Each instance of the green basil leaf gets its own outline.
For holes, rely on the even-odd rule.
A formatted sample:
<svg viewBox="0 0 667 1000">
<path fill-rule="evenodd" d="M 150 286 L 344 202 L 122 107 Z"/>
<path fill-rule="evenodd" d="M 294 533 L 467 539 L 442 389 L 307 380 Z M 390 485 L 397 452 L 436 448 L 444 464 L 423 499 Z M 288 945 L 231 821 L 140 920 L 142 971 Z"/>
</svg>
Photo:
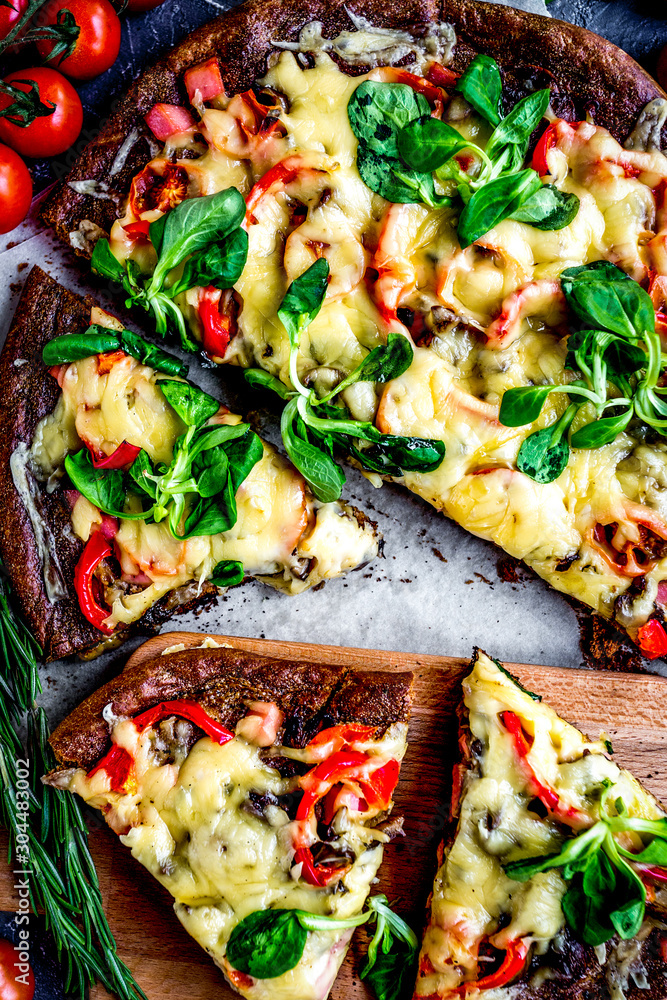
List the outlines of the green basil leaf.
<svg viewBox="0 0 667 1000">
<path fill-rule="evenodd" d="M 487 155 L 491 160 L 495 160 L 502 148 L 507 145 L 516 146 L 519 152 L 522 162 L 526 153 L 531 134 L 540 122 L 548 106 L 550 98 L 550 89 L 545 89 L 533 93 L 517 102 L 510 112 L 497 126 L 490 138 L 485 150 Z"/>
<path fill-rule="evenodd" d="M 559 867 L 560 857 L 560 852 L 548 855 L 533 857 L 502 865 L 506 875 L 511 879 L 518 882 L 524 882 L 530 880 L 535 874 L 555 867 Z"/>
<path fill-rule="evenodd" d="M 296 966 L 302 957 L 307 938 L 307 932 L 301 925 L 296 912 L 282 909 L 269 909 L 251 913 L 234 928 L 227 943 L 226 956 L 233 968 L 259 979 L 268 979 L 280 976 Z"/>
<path fill-rule="evenodd" d="M 398 155 L 408 167 L 421 172 L 431 172 L 437 169 L 459 152 L 470 147 L 471 143 L 465 140 L 462 135 L 444 121 L 433 118 L 429 115 L 411 122 L 398 132 L 397 139 Z"/>
<path fill-rule="evenodd" d="M 581 941 L 593 947 L 604 943 L 614 936 L 614 929 L 609 919 L 609 911 L 607 899 L 596 897 L 587 897 L 580 885 L 572 885 L 565 894 L 561 903 L 564 914 L 569 925 Z"/>
<path fill-rule="evenodd" d="M 498 125 L 500 118 L 499 110 L 502 91 L 502 82 L 498 65 L 492 57 L 479 53 L 471 62 L 458 82 L 455 89 L 484 119 L 494 125 Z"/>
<path fill-rule="evenodd" d="M 539 385 L 513 388 L 505 391 L 501 403 L 499 414 L 499 422 L 505 426 L 514 427 L 526 425 L 535 421 L 539 416 L 549 394 L 554 390 L 555 386 L 551 385 Z"/>
<path fill-rule="evenodd" d="M 608 262 L 599 261 L 594 263 L 568 269 L 561 274 L 561 285 L 569 306 L 587 325 L 608 330 L 636 341 L 642 338 L 646 331 L 655 332 L 655 314 L 650 297 L 644 289 L 621 270 Z"/>
<path fill-rule="evenodd" d="M 327 400 L 338 394 L 357 382 L 371 382 L 382 384 L 399 377 L 410 367 L 414 354 L 412 346 L 408 338 L 400 334 L 390 333 L 386 345 L 381 345 L 371 350 L 364 360 L 325 397 Z"/>
<path fill-rule="evenodd" d="M 380 440 L 373 444 L 368 448 L 360 449 L 348 444 L 349 452 L 368 470 L 395 477 L 401 477 L 408 472 L 420 472 L 425 473 L 433 471 L 440 466 L 445 456 L 445 443 L 439 440 L 391 435 L 382 435 Z"/>
<path fill-rule="evenodd" d="M 291 347 L 298 347 L 301 334 L 319 313 L 326 295 L 329 273 L 329 265 L 325 258 L 320 258 L 289 285 L 277 314 L 289 334 Z"/>
<path fill-rule="evenodd" d="M 206 287 L 214 287 L 222 290 L 230 288 L 238 281 L 246 264 L 248 248 L 248 236 L 245 230 L 237 227 L 222 242 L 217 242 L 193 255 L 185 262 L 182 277 L 167 290 L 172 297 L 197 286 Z"/>
<path fill-rule="evenodd" d="M 207 499 L 212 498 L 226 489 L 229 475 L 229 463 L 226 451 L 222 448 L 214 448 L 200 453 L 192 463 L 192 473 L 197 483 L 197 491 L 202 498 Z"/>
<path fill-rule="evenodd" d="M 645 368 L 648 361 L 647 352 L 638 345 L 630 344 L 619 338 L 615 338 L 605 350 L 603 358 L 610 374 L 625 375 L 634 373 Z"/>
<path fill-rule="evenodd" d="M 168 273 L 188 256 L 223 239 L 240 226 L 245 216 L 245 200 L 234 186 L 211 195 L 186 199 L 150 225 L 149 233 L 151 241 L 158 255 L 158 262 L 151 280 L 151 288 L 158 291 L 162 286 Z"/>
<path fill-rule="evenodd" d="M 231 479 L 227 478 L 223 489 L 211 498 L 201 498 L 187 516 L 184 525 L 183 535 L 175 533 L 176 537 L 184 539 L 213 535 L 226 532 L 235 525 L 237 518 L 237 511 L 233 486 Z"/>
<path fill-rule="evenodd" d="M 380 949 L 376 960 L 370 969 L 361 975 L 362 979 L 369 984 L 378 1000 L 399 1000 L 407 995 L 415 980 L 418 953 L 403 942 L 392 939 L 391 945 L 388 950 Z"/>
<path fill-rule="evenodd" d="M 140 494 L 144 494 L 154 501 L 157 499 L 157 486 L 154 480 L 150 478 L 155 475 L 153 467 L 148 453 L 142 449 L 128 470 L 129 475 L 134 482 Z"/>
<path fill-rule="evenodd" d="M 230 440 L 223 446 L 229 461 L 229 473 L 233 489 L 235 494 L 254 467 L 262 459 L 264 452 L 264 447 L 258 435 L 248 429 L 245 435 Z"/>
<path fill-rule="evenodd" d="M 155 345 L 148 342 L 132 331 L 124 329 L 120 335 L 121 346 L 124 351 L 142 363 L 157 371 L 187 379 L 189 368 L 184 362 Z"/>
<path fill-rule="evenodd" d="M 359 145 L 357 153 L 357 167 L 362 180 L 370 189 L 390 202 L 405 204 L 410 203 L 424 203 L 433 208 L 450 204 L 451 199 L 436 194 L 432 175 L 409 169 L 398 159 L 381 154 L 364 145 Z"/>
<path fill-rule="evenodd" d="M 645 910 L 645 903 L 643 899 L 637 898 L 625 903 L 620 907 L 610 913 L 610 919 L 613 926 L 620 937 L 627 940 L 634 938 L 639 932 L 643 922 Z"/>
<path fill-rule="evenodd" d="M 190 383 L 170 380 L 158 379 L 155 383 L 160 386 L 168 402 L 187 426 L 200 426 L 218 412 L 220 404 L 216 399 Z"/>
<path fill-rule="evenodd" d="M 281 435 L 288 457 L 310 486 L 317 499 L 325 503 L 331 502 L 340 498 L 345 480 L 344 473 L 330 455 L 308 441 L 298 433 L 295 427 L 295 419 L 297 415 L 297 399 L 291 399 L 283 411 L 281 422 Z"/>
<path fill-rule="evenodd" d="M 126 275 L 125 267 L 115 258 L 110 248 L 110 244 L 108 239 L 102 238 L 96 242 L 91 259 L 91 267 L 94 272 L 117 283 L 121 283 Z"/>
<path fill-rule="evenodd" d="M 56 337 L 45 345 L 42 352 L 42 359 L 47 366 L 60 365 L 87 358 L 96 354 L 104 353 L 118 349 L 120 345 L 119 335 L 102 327 L 89 327 L 89 332 L 82 334 L 67 334 Z"/>
<path fill-rule="evenodd" d="M 244 373 L 244 377 L 247 382 L 254 387 L 269 389 L 278 394 L 281 398 L 286 400 L 290 393 L 287 387 L 278 379 L 266 372 L 260 369 L 247 369 Z"/>
<path fill-rule="evenodd" d="M 526 223 L 540 230 L 559 230 L 569 225 L 574 219 L 578 213 L 580 204 L 579 198 L 574 194 L 569 194 L 561 191 L 553 185 L 546 184 L 529 197 L 517 211 L 510 217 L 515 220 Z"/>
<path fill-rule="evenodd" d="M 652 865 L 667 868 L 667 833 L 664 837 L 655 837 L 641 853 L 633 856 L 634 861 L 641 864 Z"/>
<path fill-rule="evenodd" d="M 555 428 L 551 425 L 528 436 L 523 442 L 520 448 L 517 459 L 517 466 L 520 471 L 542 485 L 557 480 L 567 466 L 569 458 L 569 447 L 567 441 L 561 436 L 553 446 L 551 442 Z"/>
<path fill-rule="evenodd" d="M 499 223 L 513 215 L 521 205 L 543 185 L 536 171 L 528 169 L 514 174 L 500 176 L 478 189 L 464 208 L 459 219 L 458 228 L 458 236 L 461 247 L 465 248 L 495 227 Z"/>
<path fill-rule="evenodd" d="M 630 422 L 633 415 L 633 408 L 630 407 L 614 416 L 601 418 L 593 421 L 582 427 L 571 435 L 570 443 L 572 447 L 580 449 L 588 449 L 601 447 L 614 441 L 618 435 L 623 432 Z"/>
<path fill-rule="evenodd" d="M 238 438 L 242 438 L 250 433 L 248 424 L 243 423 L 238 424 L 218 424 L 200 427 L 192 439 L 188 450 L 191 461 L 203 451 L 224 446 Z"/>
<path fill-rule="evenodd" d="M 237 585 L 243 581 L 244 575 L 244 570 L 242 562 L 234 560 L 222 560 L 216 564 L 209 579 L 211 583 L 218 587 L 225 588 Z"/>
<path fill-rule="evenodd" d="M 360 143 L 376 153 L 394 158 L 398 157 L 396 137 L 398 132 L 412 120 L 430 114 L 430 108 L 425 97 L 405 84 L 384 83 L 367 80 L 360 84 L 350 98 L 347 109 L 349 122 L 354 133 Z"/>
<path fill-rule="evenodd" d="M 74 487 L 91 503 L 105 513 L 122 518 L 140 519 L 148 515 L 127 515 L 124 511 L 126 495 L 125 476 L 122 470 L 96 469 L 93 465 L 90 453 L 86 447 L 77 452 L 67 455 L 65 459 L 65 469 Z"/>
</svg>

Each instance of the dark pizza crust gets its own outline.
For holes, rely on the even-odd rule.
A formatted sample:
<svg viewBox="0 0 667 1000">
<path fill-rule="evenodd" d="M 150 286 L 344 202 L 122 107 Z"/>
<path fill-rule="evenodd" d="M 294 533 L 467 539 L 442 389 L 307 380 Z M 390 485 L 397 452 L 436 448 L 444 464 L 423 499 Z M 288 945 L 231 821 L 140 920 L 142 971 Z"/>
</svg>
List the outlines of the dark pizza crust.
<svg viewBox="0 0 667 1000">
<path fill-rule="evenodd" d="M 551 946 L 545 955 L 534 954 L 526 971 L 512 984 L 513 988 L 520 986 L 520 1000 L 607 1000 L 610 996 L 604 969 L 598 961 L 594 948 L 581 943 L 566 925 L 561 935 L 558 952 Z M 475 756 L 467 709 L 462 696 L 457 709 L 459 725 L 458 745 L 461 756 L 454 764 L 453 788 L 460 788 L 459 795 L 452 801 L 450 820 L 438 849 L 438 871 L 456 838 L 461 805 L 467 788 L 466 777 L 472 778 L 479 774 L 479 764 Z M 626 1000 L 664 1000 L 667 963 L 661 952 L 661 939 L 665 936 L 662 930 L 654 928 L 642 946 L 640 958 L 644 965 L 650 989 L 638 989 L 631 977 L 628 987 L 623 990 Z M 665 923 L 667 912 L 655 905 L 647 905 L 647 917 Z M 432 895 L 427 902 L 426 925 L 430 924 Z M 620 941 L 617 937 L 607 944 L 607 956 Z M 470 665 L 471 670 L 480 654 L 476 648 Z M 489 995 L 487 990 L 478 994 L 480 1000 Z M 414 1000 L 438 1000 L 430 997 L 418 998 L 416 994 Z M 550 970 L 547 978 L 543 979 L 546 968 Z"/>
<path fill-rule="evenodd" d="M 89 769 L 109 747 L 108 726 L 101 713 L 108 704 L 114 714 L 132 716 L 162 701 L 180 699 L 194 700 L 225 726 L 232 729 L 247 710 L 247 704 L 254 700 L 275 702 L 286 715 L 284 744 L 303 747 L 321 727 L 340 722 L 364 722 L 383 730 L 393 723 L 409 721 L 413 673 L 356 671 L 346 667 L 277 659 L 228 648 L 194 648 L 155 657 L 125 671 L 91 695 L 60 724 L 49 739 L 60 767 L 78 766 Z"/>
<path fill-rule="evenodd" d="M 300 0 L 288 4 L 280 0 L 252 0 L 202 27 L 140 76 L 125 96 L 118 101 L 97 137 L 85 147 L 69 174 L 48 198 L 42 216 L 66 244 L 82 220 L 89 220 L 108 232 L 118 213 L 117 206 L 127 194 L 132 177 L 151 159 L 149 132 L 142 118 L 156 102 L 188 104 L 181 78 L 187 67 L 217 56 L 228 94 L 246 90 L 266 69 L 266 57 L 272 49 L 272 39 L 295 40 L 301 27 L 311 20 L 321 20 L 325 38 L 353 27 L 342 0 Z M 409 29 L 422 34 L 430 22 L 446 21 L 454 25 L 458 38 L 452 65 L 461 71 L 478 51 L 492 55 L 502 67 L 507 95 L 512 101 L 537 87 L 552 86 L 554 93 L 553 106 L 557 113 L 570 120 L 582 120 L 589 114 L 621 141 L 627 137 L 644 105 L 654 98 L 666 96 L 656 82 L 631 57 L 606 40 L 582 28 L 501 5 L 459 0 L 410 0 L 388 4 L 381 0 L 361 0 L 353 8 L 377 26 Z M 87 179 L 107 183 L 113 198 L 101 199 L 73 192 L 67 182 Z M 110 169 L 123 142 L 136 128 L 139 137 L 122 168 L 112 177 Z M 79 247 L 80 256 L 90 255 Z"/>
<path fill-rule="evenodd" d="M 40 559 L 30 518 L 14 484 L 9 464 L 12 453 L 22 443 L 30 444 L 39 421 L 54 410 L 60 391 L 56 380 L 47 374 L 41 355 L 44 344 L 60 334 L 82 332 L 88 327 L 92 300 L 70 292 L 36 266 L 28 277 L 0 358 L 0 383 L 3 387 L 4 404 L 0 413 L 0 507 L 4 513 L 0 521 L 0 555 L 12 583 L 19 610 L 42 649 L 47 661 L 95 649 L 107 638 L 90 624 L 81 613 L 73 585 L 74 569 L 84 544 L 72 534 L 70 512 L 58 487 L 49 495 L 40 483 L 35 498 L 62 567 L 62 581 L 69 595 L 51 604 L 46 594 Z M 137 634 L 155 634 L 174 613 L 187 611 L 211 601 L 218 592 L 212 585 L 206 585 L 197 597 L 185 588 L 165 595 L 137 622 L 111 637 L 117 642 Z"/>
</svg>

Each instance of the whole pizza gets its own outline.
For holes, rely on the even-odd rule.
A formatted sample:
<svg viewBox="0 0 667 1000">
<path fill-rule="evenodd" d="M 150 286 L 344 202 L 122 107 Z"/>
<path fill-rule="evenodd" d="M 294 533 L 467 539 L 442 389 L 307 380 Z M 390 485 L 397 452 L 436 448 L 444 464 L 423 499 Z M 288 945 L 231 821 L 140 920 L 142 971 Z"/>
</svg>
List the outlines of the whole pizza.
<svg viewBox="0 0 667 1000">
<path fill-rule="evenodd" d="M 625 629 L 650 657 L 667 651 L 663 612 L 667 584 L 662 336 L 665 329 L 664 196 L 667 162 L 660 151 L 666 108 L 661 88 L 623 52 L 584 30 L 502 7 L 459 1 L 436 8 L 418 4 L 392 11 L 376 6 L 250 4 L 196 32 L 137 82 L 44 208 L 44 218 L 103 278 L 115 282 L 158 333 L 221 364 L 241 365 L 250 384 L 276 394 L 285 451 L 320 504 L 340 499 L 345 476 L 332 457 L 342 451 L 378 485 L 382 476 L 400 482 L 472 532 L 496 543 L 561 591 Z M 104 452 L 123 444 L 123 428 L 106 429 Z"/>
</svg>

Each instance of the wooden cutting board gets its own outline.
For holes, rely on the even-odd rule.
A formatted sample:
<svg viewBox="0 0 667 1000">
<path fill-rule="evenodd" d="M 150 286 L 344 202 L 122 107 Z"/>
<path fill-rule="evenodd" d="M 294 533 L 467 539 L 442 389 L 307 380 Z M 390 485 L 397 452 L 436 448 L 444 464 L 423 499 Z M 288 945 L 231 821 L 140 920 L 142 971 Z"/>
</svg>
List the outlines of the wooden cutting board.
<svg viewBox="0 0 667 1000">
<path fill-rule="evenodd" d="M 412 670 L 415 675 L 414 700 L 407 752 L 395 798 L 395 812 L 404 814 L 406 836 L 387 846 L 377 891 L 384 892 L 419 933 L 435 869 L 435 851 L 446 821 L 451 766 L 456 750 L 456 723 L 457 687 L 469 664 L 462 659 L 219 636 L 215 639 L 241 649 L 273 656 L 387 670 Z M 92 816 L 90 839 L 109 919 L 122 958 L 128 963 L 150 1000 L 231 1000 L 233 996 L 217 969 L 183 929 L 173 913 L 169 894 L 137 863 L 97 816 Z M 507 667 L 567 719 L 595 738 L 604 729 L 612 739 L 617 762 L 633 771 L 653 793 L 667 803 L 667 680 L 656 676 L 594 672 L 507 663 Z M 372 995 L 358 979 L 363 933 L 356 932 L 352 948 L 331 993 L 332 1000 L 366 1000 Z M 166 633 L 147 642 L 131 656 L 128 666 L 155 655 L 176 642 L 199 646 L 205 635 L 188 633 Z M 10 877 L 0 880 L 0 909 L 13 909 Z M 90 992 L 98 1000 L 108 994 L 99 986 Z"/>
</svg>

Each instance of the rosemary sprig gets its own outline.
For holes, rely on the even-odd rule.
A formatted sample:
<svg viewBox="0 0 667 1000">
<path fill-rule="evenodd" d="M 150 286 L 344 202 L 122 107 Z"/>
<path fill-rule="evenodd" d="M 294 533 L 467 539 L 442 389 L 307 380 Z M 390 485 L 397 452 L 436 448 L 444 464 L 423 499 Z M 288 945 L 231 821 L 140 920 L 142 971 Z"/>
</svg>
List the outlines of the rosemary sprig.
<svg viewBox="0 0 667 1000">
<path fill-rule="evenodd" d="M 44 709 L 34 705 L 35 698 L 41 691 L 38 669 L 39 648 L 26 627 L 12 609 L 8 582 L 0 575 L 0 807 L 0 822 L 9 831 L 10 857 L 16 858 L 29 876 L 31 905 L 36 912 L 43 911 L 47 927 L 54 937 L 58 955 L 64 966 L 66 990 L 84 998 L 87 986 L 96 979 L 123 1000 L 146 1000 L 145 995 L 117 954 L 115 941 L 105 915 L 96 871 L 89 851 L 86 827 L 78 802 L 74 797 L 41 783 L 40 777 L 54 766 L 55 760 L 48 742 L 49 728 Z M 17 762 L 26 756 L 15 726 L 25 719 L 28 731 L 28 755 L 31 763 L 28 820 L 24 827 L 18 805 Z"/>
</svg>

